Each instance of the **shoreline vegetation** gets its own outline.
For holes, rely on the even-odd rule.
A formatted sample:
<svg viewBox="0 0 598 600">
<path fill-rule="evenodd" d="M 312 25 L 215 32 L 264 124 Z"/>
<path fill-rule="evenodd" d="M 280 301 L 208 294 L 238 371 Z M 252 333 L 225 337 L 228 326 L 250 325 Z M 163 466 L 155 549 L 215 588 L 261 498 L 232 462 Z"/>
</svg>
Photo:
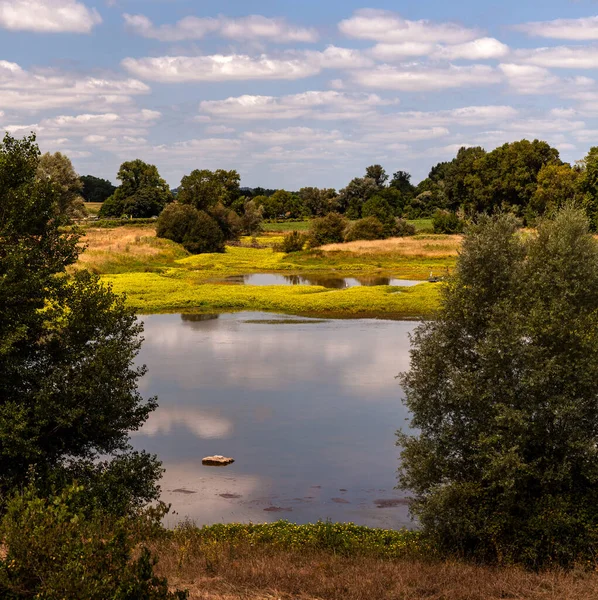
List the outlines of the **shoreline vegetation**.
<svg viewBox="0 0 598 600">
<path fill-rule="evenodd" d="M 315 250 L 286 254 L 276 251 L 275 247 L 283 238 L 275 232 L 267 232 L 256 238 L 242 238 L 239 245 L 229 245 L 224 253 L 190 255 L 178 244 L 155 237 L 155 229 L 152 225 L 126 226 L 111 228 L 85 227 L 82 243 L 88 248 L 80 257 L 78 265 L 101 275 L 103 281 L 111 285 L 116 293 L 126 293 L 128 305 L 138 313 L 201 312 L 256 310 L 298 315 L 346 318 L 370 318 L 416 319 L 431 317 L 438 305 L 438 284 L 425 283 L 431 273 L 435 277 L 443 276 L 453 268 L 462 236 L 420 234 L 413 237 L 329 245 Z M 255 273 L 272 273 L 286 275 L 349 277 L 366 279 L 376 277 L 391 277 L 425 282 L 413 287 L 382 286 L 329 289 L 316 285 L 287 286 L 281 285 L 266 286 L 228 285 L 223 282 L 230 277 Z"/>
</svg>

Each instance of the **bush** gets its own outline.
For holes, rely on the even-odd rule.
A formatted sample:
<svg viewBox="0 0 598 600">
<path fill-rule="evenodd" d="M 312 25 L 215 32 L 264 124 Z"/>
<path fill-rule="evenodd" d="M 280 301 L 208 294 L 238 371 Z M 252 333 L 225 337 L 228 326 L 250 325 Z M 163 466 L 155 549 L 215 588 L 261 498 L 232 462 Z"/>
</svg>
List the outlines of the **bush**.
<svg viewBox="0 0 598 600">
<path fill-rule="evenodd" d="M 464 231 L 465 222 L 458 217 L 456 213 L 439 210 L 434 213 L 433 220 L 434 233 L 439 234 L 458 234 Z"/>
<path fill-rule="evenodd" d="M 344 233 L 347 226 L 347 220 L 341 215 L 337 213 L 330 213 L 323 217 L 311 220 L 308 236 L 310 247 L 316 247 L 327 244 L 334 243 L 342 243 L 344 240 Z"/>
<path fill-rule="evenodd" d="M 224 235 L 215 220 L 203 211 L 200 211 L 189 205 L 183 205 L 176 202 L 166 207 L 157 221 L 157 236 L 182 244 L 187 251 L 193 254 L 219 252 L 225 252 Z"/>
<path fill-rule="evenodd" d="M 72 485 L 63 492 L 47 499 L 38 497 L 31 489 L 11 500 L 0 525 L 0 534 L 6 553 L 0 561 L 0 596 L 9 600 L 74 598 L 88 600 L 183 600 L 189 596 L 186 592 L 169 592 L 167 581 L 153 573 L 155 562 L 146 548 L 142 548 L 138 556 L 134 558 L 134 552 L 139 541 L 159 529 L 158 520 L 165 511 L 154 511 L 138 517 L 138 522 L 127 519 L 115 519 L 105 513 L 88 509 L 85 505 L 85 496 L 81 487 Z"/>
<path fill-rule="evenodd" d="M 370 216 L 356 221 L 347 228 L 344 238 L 345 243 L 358 240 L 373 240 L 384 239 L 386 237 L 385 227 L 376 217 Z"/>
<path fill-rule="evenodd" d="M 412 338 L 411 371 L 401 378 L 407 406 L 413 416 L 411 433 L 400 434 L 401 455 L 400 486 L 415 495 L 410 508 L 430 540 L 445 552 L 491 562 L 520 563 L 535 569 L 580 564 L 595 566 L 598 547 L 598 471 L 597 467 L 598 393 L 598 243 L 590 233 L 584 212 L 567 208 L 552 221 L 542 221 L 534 237 L 521 237 L 516 219 L 512 215 L 482 216 L 465 237 L 454 274 L 441 289 L 441 308 L 435 319 L 419 326 Z"/>
<path fill-rule="evenodd" d="M 297 231 L 292 231 L 284 236 L 282 244 L 276 246 L 275 249 L 278 251 L 286 253 L 290 253 L 302 251 L 306 241 L 306 236 Z"/>
<path fill-rule="evenodd" d="M 414 236 L 416 233 L 416 227 L 404 219 L 397 218 L 395 222 L 395 228 L 394 226 L 393 236 L 398 237 L 405 237 Z"/>
<path fill-rule="evenodd" d="M 233 241 L 238 239 L 242 229 L 242 225 L 241 218 L 232 209 L 225 207 L 222 203 L 218 203 L 211 207 L 206 212 L 215 220 L 223 234 L 226 241 Z"/>
</svg>

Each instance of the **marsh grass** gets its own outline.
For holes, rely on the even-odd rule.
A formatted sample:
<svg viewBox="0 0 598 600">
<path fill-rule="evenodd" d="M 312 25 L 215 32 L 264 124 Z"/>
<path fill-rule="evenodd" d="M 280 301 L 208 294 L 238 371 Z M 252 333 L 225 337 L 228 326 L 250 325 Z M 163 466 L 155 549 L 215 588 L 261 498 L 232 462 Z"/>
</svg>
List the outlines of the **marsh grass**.
<svg viewBox="0 0 598 600">
<path fill-rule="evenodd" d="M 588 600 L 598 597 L 598 577 L 589 571 L 530 573 L 514 567 L 493 568 L 440 559 L 422 540 L 418 533 L 364 528 L 342 523 L 321 523 L 303 526 L 280 522 L 261 525 L 218 525 L 201 529 L 186 524 L 154 544 L 153 550 L 159 558 L 158 570 L 171 584 L 190 589 L 190 598 L 220 600 L 239 598 L 250 600 L 264 599 L 311 600 L 495 600 L 508 598 L 522 600 Z"/>
<path fill-rule="evenodd" d="M 453 267 L 460 238 L 448 236 L 421 236 L 374 242 L 357 242 L 290 254 L 275 251 L 272 247 L 280 242 L 281 236 L 273 234 L 263 235 L 256 239 L 242 238 L 239 245 L 228 247 L 225 253 L 190 255 L 180 246 L 170 241 L 156 238 L 154 228 L 150 226 L 123 227 L 109 229 L 87 227 L 82 242 L 88 248 L 80 257 L 79 265 L 103 275 L 104 280 L 112 284 L 116 292 L 126 292 L 129 305 L 140 313 L 219 310 L 226 311 L 260 310 L 309 316 L 346 317 L 420 318 L 432 315 L 438 303 L 438 286 L 425 284 L 409 288 L 397 288 L 389 286 L 332 290 L 317 286 L 243 286 L 221 285 L 227 277 L 254 273 L 315 274 L 325 273 L 338 277 L 383 276 L 425 281 L 430 273 L 441 275 Z"/>
</svg>

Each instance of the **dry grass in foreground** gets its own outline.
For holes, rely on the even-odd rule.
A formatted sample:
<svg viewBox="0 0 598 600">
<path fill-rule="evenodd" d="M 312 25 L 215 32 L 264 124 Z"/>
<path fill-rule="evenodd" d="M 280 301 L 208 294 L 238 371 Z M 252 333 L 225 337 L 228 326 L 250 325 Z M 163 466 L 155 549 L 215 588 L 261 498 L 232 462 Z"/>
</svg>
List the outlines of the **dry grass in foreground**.
<svg viewBox="0 0 598 600">
<path fill-rule="evenodd" d="M 322 246 L 321 250 L 328 252 L 340 251 L 363 255 L 380 254 L 399 254 L 403 256 L 435 258 L 452 257 L 457 256 L 463 237 L 458 235 L 450 236 L 433 236 L 391 238 L 383 240 L 363 241 L 358 241 L 340 244 L 331 244 Z"/>
<path fill-rule="evenodd" d="M 367 558 L 345 558 L 326 553 L 275 550 L 217 546 L 200 554 L 180 556 L 181 549 L 164 547 L 157 549 L 160 559 L 158 571 L 169 578 L 170 584 L 189 589 L 191 599 L 212 600 L 244 599 L 319 600 L 495 600 L 503 599 L 534 600 L 588 600 L 598 598 L 598 576 L 582 572 L 569 574 L 558 572 L 536 574 L 513 568 L 490 568 L 452 562 L 429 562 L 414 560 L 391 560 Z"/>
</svg>

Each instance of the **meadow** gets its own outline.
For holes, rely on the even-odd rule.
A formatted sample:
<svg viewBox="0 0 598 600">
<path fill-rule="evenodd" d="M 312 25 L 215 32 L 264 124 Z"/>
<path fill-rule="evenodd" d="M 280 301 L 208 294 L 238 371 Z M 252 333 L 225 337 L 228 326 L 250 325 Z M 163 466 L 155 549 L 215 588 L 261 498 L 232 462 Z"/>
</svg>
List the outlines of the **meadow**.
<svg viewBox="0 0 598 600">
<path fill-rule="evenodd" d="M 391 286 L 359 287 L 347 289 L 329 289 L 319 286 L 259 286 L 227 285 L 222 282 L 230 277 L 256 273 L 280 273 L 290 275 L 328 274 L 337 277 L 368 277 L 379 276 L 426 281 L 430 275 L 443 277 L 454 265 L 461 239 L 457 236 L 417 235 L 413 237 L 325 246 L 320 249 L 289 254 L 276 251 L 275 247 L 283 237 L 274 233 L 263 235 L 256 239 L 243 238 L 239 245 L 228 246 L 225 253 L 190 256 L 180 245 L 156 237 L 154 226 L 145 225 L 132 227 L 101 228 L 87 227 L 82 242 L 86 247 L 79 264 L 98 274 L 119 293 L 126 293 L 129 306 L 143 314 L 164 312 L 262 310 L 313 316 L 405 318 L 413 319 L 431 316 L 438 304 L 438 284 L 425 283 L 409 288 Z"/>
</svg>

